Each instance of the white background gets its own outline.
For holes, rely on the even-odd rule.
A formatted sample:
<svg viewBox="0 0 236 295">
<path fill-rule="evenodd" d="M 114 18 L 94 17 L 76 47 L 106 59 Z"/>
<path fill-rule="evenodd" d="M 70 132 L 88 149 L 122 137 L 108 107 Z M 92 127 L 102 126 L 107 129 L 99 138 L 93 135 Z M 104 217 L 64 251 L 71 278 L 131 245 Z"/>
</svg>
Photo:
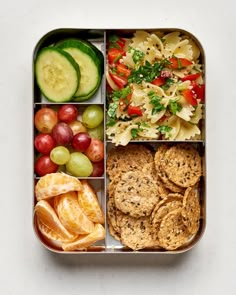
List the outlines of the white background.
<svg viewBox="0 0 236 295">
<path fill-rule="evenodd" d="M 192 1 L 188 0 L 144 1 L 117 1 L 41 0 L 1 1 L 0 6 L 0 159 L 1 166 L 0 185 L 0 295 L 37 294 L 113 294 L 179 294 L 183 295 L 216 294 L 235 294 L 236 280 L 236 195 L 235 191 L 236 175 L 235 171 L 236 163 L 236 86 L 235 63 L 236 47 L 236 25 L 235 0 L 217 1 Z M 51 254 L 42 247 L 35 237 L 32 228 L 32 100 L 32 78 L 31 65 L 33 48 L 42 35 L 53 29 L 62 27 L 89 28 L 113 28 L 178 27 L 190 31 L 200 39 L 205 49 L 207 58 L 207 126 L 208 188 L 207 229 L 201 242 L 191 251 L 183 255 L 173 256 L 148 255 L 140 256 L 112 255 L 76 256 Z"/>
</svg>

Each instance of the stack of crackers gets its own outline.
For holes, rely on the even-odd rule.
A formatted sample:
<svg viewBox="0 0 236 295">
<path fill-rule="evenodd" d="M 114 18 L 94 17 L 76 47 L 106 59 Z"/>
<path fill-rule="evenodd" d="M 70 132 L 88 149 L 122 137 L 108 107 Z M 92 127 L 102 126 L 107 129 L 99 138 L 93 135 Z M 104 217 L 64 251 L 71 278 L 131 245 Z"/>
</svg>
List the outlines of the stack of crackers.
<svg viewBox="0 0 236 295">
<path fill-rule="evenodd" d="M 162 144 L 154 151 L 142 144 L 130 144 L 126 146 L 121 146 L 115 147 L 109 152 L 107 162 L 107 173 L 109 177 L 108 192 L 107 215 L 110 234 L 124 245 L 134 250 L 147 249 L 155 249 L 159 248 L 167 250 L 174 250 L 184 246 L 197 234 L 200 224 L 200 214 L 201 210 L 199 196 L 199 188 L 198 186 L 202 172 L 201 162 L 201 158 L 196 148 L 190 143 L 181 143 L 173 145 Z"/>
</svg>

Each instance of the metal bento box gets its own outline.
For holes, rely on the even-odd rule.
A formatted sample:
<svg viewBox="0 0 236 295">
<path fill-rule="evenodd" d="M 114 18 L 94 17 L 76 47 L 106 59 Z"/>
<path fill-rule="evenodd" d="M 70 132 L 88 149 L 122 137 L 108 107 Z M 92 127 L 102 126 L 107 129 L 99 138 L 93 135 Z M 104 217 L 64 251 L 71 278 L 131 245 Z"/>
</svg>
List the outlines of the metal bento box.
<svg viewBox="0 0 236 295">
<path fill-rule="evenodd" d="M 65 28 L 54 30 L 43 36 L 36 45 L 33 54 L 33 106 L 34 158 L 33 225 L 35 233 L 40 242 L 49 250 L 58 253 L 150 253 L 173 254 L 185 252 L 195 246 L 203 235 L 206 224 L 206 172 L 205 111 L 206 107 L 205 90 L 205 55 L 202 45 L 194 35 L 182 29 L 174 28 L 140 29 L 76 29 Z"/>
</svg>

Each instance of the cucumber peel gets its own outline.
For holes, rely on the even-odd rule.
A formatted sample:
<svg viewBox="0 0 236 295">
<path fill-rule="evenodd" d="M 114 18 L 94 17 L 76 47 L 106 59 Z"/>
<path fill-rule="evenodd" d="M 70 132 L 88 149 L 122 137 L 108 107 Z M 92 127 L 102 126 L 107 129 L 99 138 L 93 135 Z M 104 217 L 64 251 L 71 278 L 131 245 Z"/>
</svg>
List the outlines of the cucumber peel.
<svg viewBox="0 0 236 295">
<path fill-rule="evenodd" d="M 35 61 L 35 74 L 37 83 L 43 95 L 50 101 L 59 103 L 64 102 L 70 101 L 77 91 L 80 83 L 80 70 L 79 66 L 70 54 L 59 48 L 55 47 L 44 47 L 38 54 Z"/>
<path fill-rule="evenodd" d="M 103 67 L 104 61 L 103 54 L 92 44 L 90 42 L 78 39 L 68 39 L 59 44 L 58 43 L 58 48 L 62 49 L 68 53 L 72 56 L 79 66 L 81 72 L 81 76 L 80 83 L 78 89 L 74 95 L 74 101 L 82 101 L 86 100 L 90 98 L 95 94 L 99 87 L 101 83 L 103 72 Z"/>
</svg>

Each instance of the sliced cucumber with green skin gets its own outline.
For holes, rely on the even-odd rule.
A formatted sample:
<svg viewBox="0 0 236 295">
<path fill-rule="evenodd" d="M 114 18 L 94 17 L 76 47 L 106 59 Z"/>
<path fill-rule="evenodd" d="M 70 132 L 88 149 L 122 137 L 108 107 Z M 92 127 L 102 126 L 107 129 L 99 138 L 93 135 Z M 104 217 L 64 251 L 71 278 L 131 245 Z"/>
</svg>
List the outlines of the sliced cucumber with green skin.
<svg viewBox="0 0 236 295">
<path fill-rule="evenodd" d="M 80 81 L 80 70 L 78 65 L 72 57 L 66 52 L 61 49 L 54 47 L 46 47 L 41 50 L 38 54 L 36 58 L 35 65 L 35 70 L 36 80 L 39 87 L 44 96 L 49 100 L 55 102 L 63 102 L 70 101 L 77 91 Z"/>
<path fill-rule="evenodd" d="M 83 101 L 88 99 L 92 97 L 98 89 L 101 83 L 102 76 L 103 72 L 103 64 L 101 61 L 101 56 L 97 54 L 93 47 L 89 45 L 89 42 L 83 40 L 75 39 L 71 39 L 65 41 L 58 45 L 58 47 L 64 50 L 71 55 L 78 64 L 80 68 L 81 73 L 81 77 L 79 87 L 77 91 L 74 96 L 74 101 Z"/>
</svg>

